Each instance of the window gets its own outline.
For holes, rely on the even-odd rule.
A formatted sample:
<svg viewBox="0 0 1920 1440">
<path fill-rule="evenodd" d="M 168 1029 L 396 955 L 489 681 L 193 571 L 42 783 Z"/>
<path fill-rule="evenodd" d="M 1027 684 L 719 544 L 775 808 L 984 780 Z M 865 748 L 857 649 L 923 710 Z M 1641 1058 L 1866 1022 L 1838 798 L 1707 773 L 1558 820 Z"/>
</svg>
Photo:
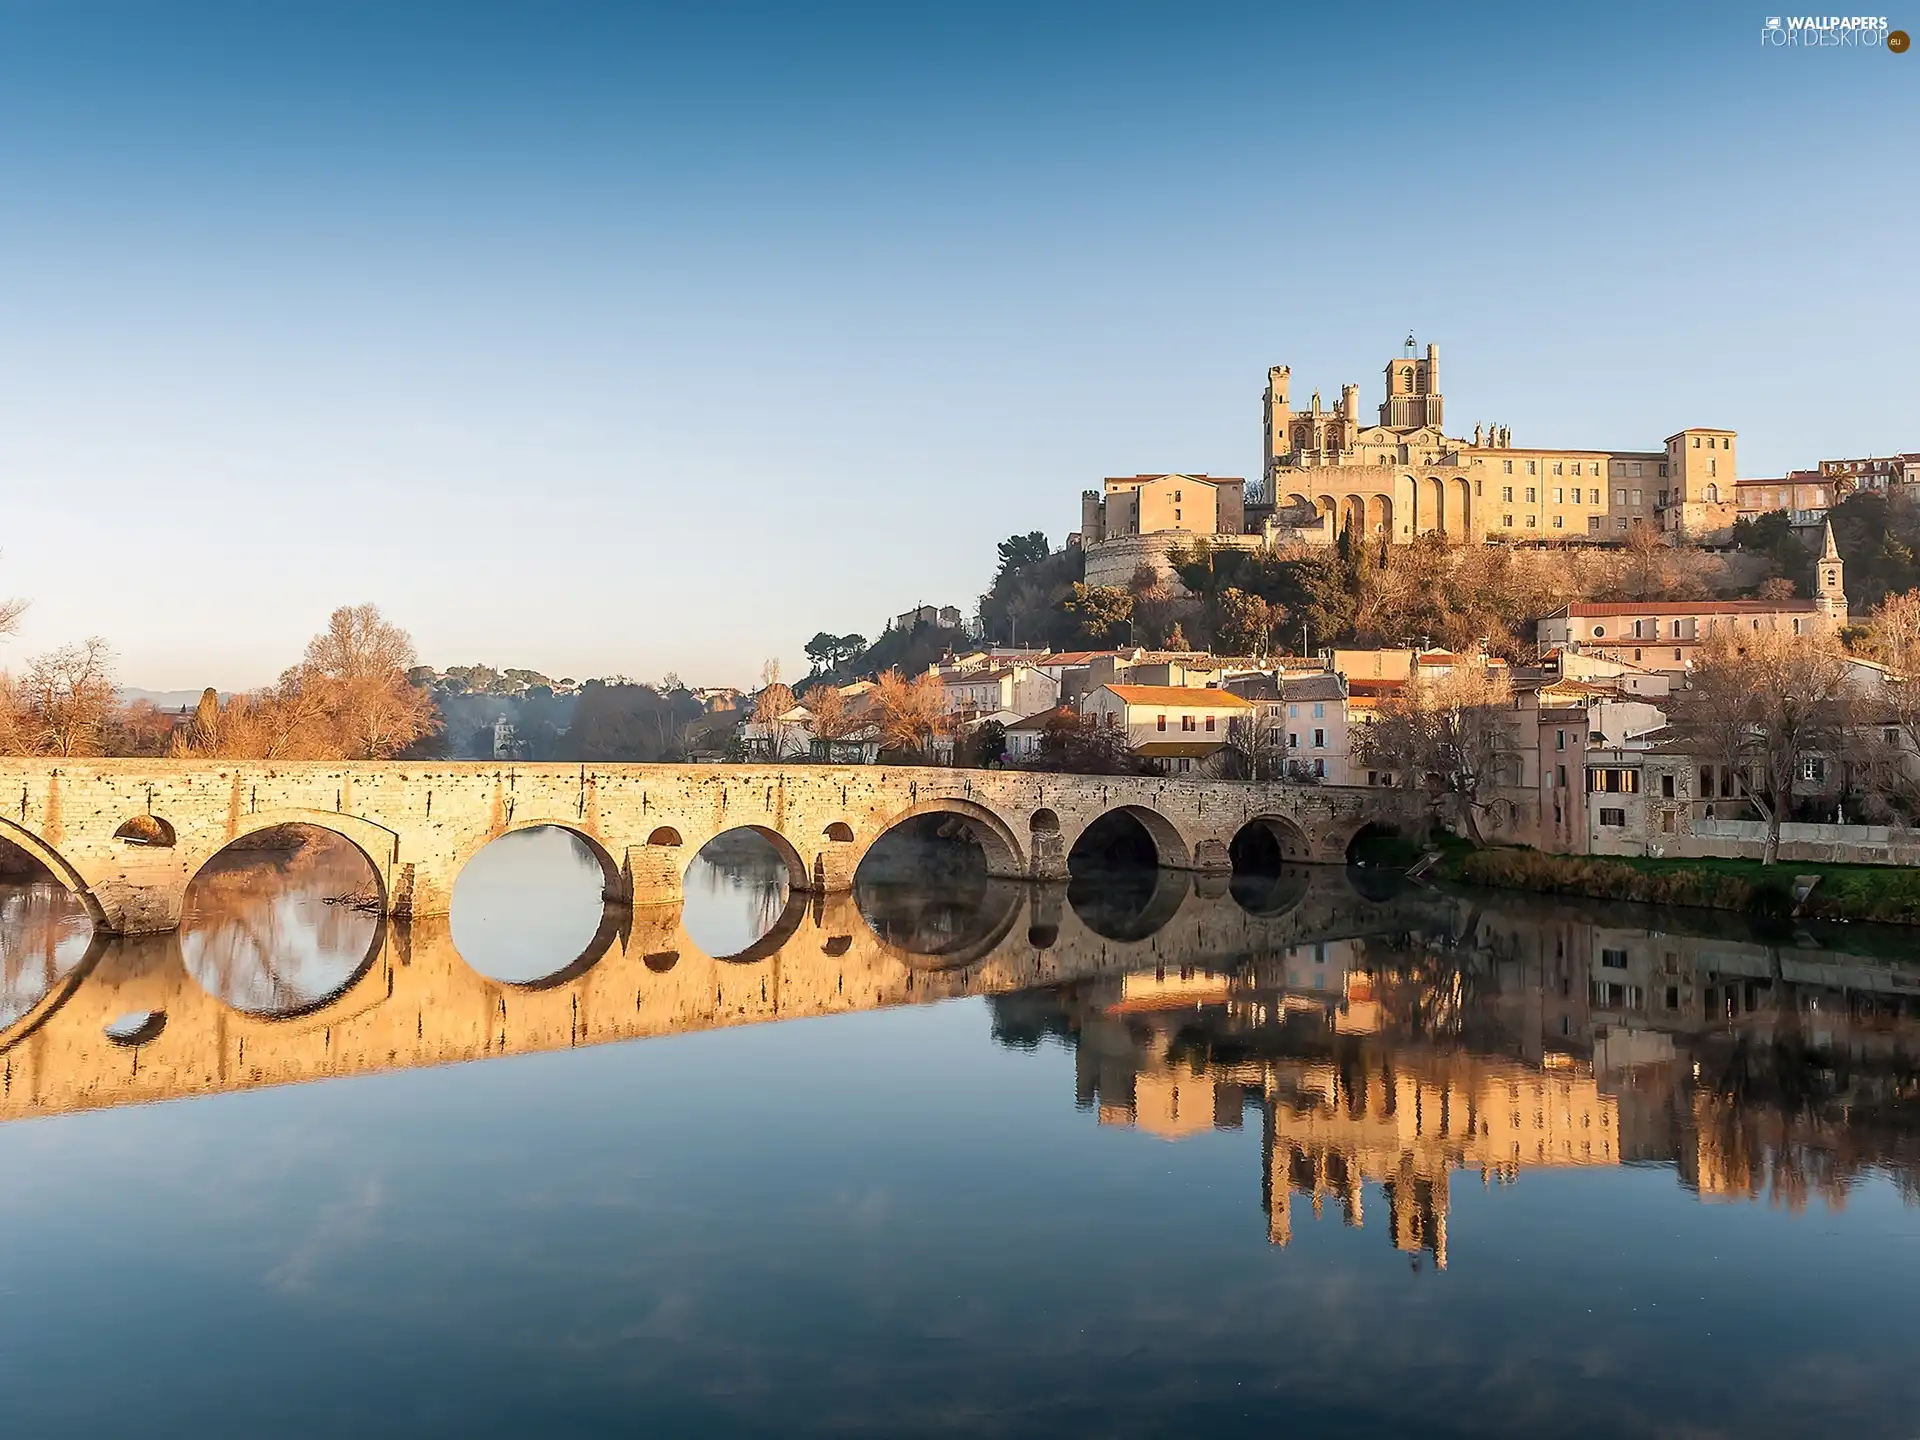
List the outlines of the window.
<svg viewBox="0 0 1920 1440">
<path fill-rule="evenodd" d="M 1675 1010 L 1679 1008 L 1679 990 L 1677 986 L 1667 986 L 1665 992 L 1665 1007 L 1670 1010 Z"/>
<path fill-rule="evenodd" d="M 1556 731 L 1556 738 L 1555 749 L 1558 751 L 1564 751 L 1566 747 L 1566 733 L 1563 729 Z"/>
<path fill-rule="evenodd" d="M 1635 649 L 1633 658 L 1635 662 L 1640 662 L 1642 658 L 1642 653 L 1640 649 Z"/>
<path fill-rule="evenodd" d="M 1671 622 L 1671 634 L 1673 638 L 1680 638 L 1682 634 L 1683 621 L 1676 619 Z"/>
<path fill-rule="evenodd" d="M 1538 520 L 1537 516 L 1529 515 L 1526 522 L 1528 528 L 1538 528 Z"/>
<path fill-rule="evenodd" d="M 1709 474 L 1713 476 L 1717 476 L 1717 459 L 1709 459 Z"/>
<path fill-rule="evenodd" d="M 1695 436 L 1693 439 L 1693 448 L 1700 448 L 1701 442 L 1701 437 Z"/>
<path fill-rule="evenodd" d="M 1627 951 L 1623 949 L 1603 948 L 1601 952 L 1601 963 L 1603 968 L 1626 969 L 1628 965 L 1628 958 Z"/>
<path fill-rule="evenodd" d="M 1627 531 L 1629 527 L 1629 523 L 1626 517 L 1620 517 L 1615 524 L 1618 531 L 1623 532 Z"/>
<path fill-rule="evenodd" d="M 1509 474 L 1513 474 L 1513 463 L 1510 459 L 1503 461 L 1503 472 Z"/>
<path fill-rule="evenodd" d="M 1666 478 L 1668 475 L 1668 467 L 1667 463 L 1663 462 L 1658 465 L 1658 474 L 1659 478 Z"/>
<path fill-rule="evenodd" d="M 1676 792 L 1675 777 L 1670 773 L 1661 775 L 1661 790 L 1662 798 L 1669 799 L 1675 798 Z"/>
<path fill-rule="evenodd" d="M 1288 704 L 1288 719 L 1298 718 L 1298 704 Z"/>
<path fill-rule="evenodd" d="M 1564 517 L 1556 514 L 1552 518 L 1552 527 L 1558 529 L 1564 528 Z"/>
<path fill-rule="evenodd" d="M 1674 833 L 1674 815 L 1670 812 L 1663 812 L 1661 816 L 1661 832 L 1668 834 Z"/>
<path fill-rule="evenodd" d="M 1824 760 L 1820 757 L 1805 757 L 1802 763 L 1801 770 L 1802 781 L 1819 782 L 1824 779 Z"/>
<path fill-rule="evenodd" d="M 1527 463 L 1527 473 L 1531 475 L 1536 473 L 1536 462 L 1530 460 Z"/>
<path fill-rule="evenodd" d="M 1193 732 L 1196 728 L 1196 724 L 1195 717 L 1191 715 L 1183 715 L 1181 718 L 1181 730 L 1184 732 Z"/>
<path fill-rule="evenodd" d="M 1589 532 L 1596 534 L 1600 532 L 1602 525 L 1602 517 L 1596 515 L 1588 516 Z"/>
<path fill-rule="evenodd" d="M 1574 462 L 1571 468 L 1571 472 L 1574 476 L 1578 476 L 1582 474 L 1582 466 L 1580 462 Z"/>
<path fill-rule="evenodd" d="M 1216 732 L 1216 717 L 1212 715 L 1207 715 L 1205 719 L 1204 729 L 1208 732 Z"/>
<path fill-rule="evenodd" d="M 1559 475 L 1564 473 L 1562 463 L 1557 461 L 1553 463 L 1553 473 Z"/>
<path fill-rule="evenodd" d="M 1601 826 L 1609 828 L 1625 828 L 1625 813 L 1623 809 L 1602 807 L 1599 812 L 1599 822 Z"/>
<path fill-rule="evenodd" d="M 1317 719 L 1323 719 L 1325 716 L 1325 706 L 1323 702 L 1315 702 L 1313 706 L 1312 718 Z"/>
<path fill-rule="evenodd" d="M 1295 749 L 1299 748 L 1299 737 L 1297 732 L 1289 732 L 1287 740 L 1288 749 Z"/>
<path fill-rule="evenodd" d="M 1897 728 L 1890 727 L 1883 730 L 1883 738 L 1886 744 L 1893 746 L 1899 744 L 1900 732 Z"/>
<path fill-rule="evenodd" d="M 1676 648 L 1673 652 L 1673 659 L 1679 662 L 1682 658 L 1682 652 Z"/>
<path fill-rule="evenodd" d="M 1325 730 L 1322 728 L 1315 728 L 1313 732 L 1312 744 L 1314 748 L 1325 748 Z"/>
<path fill-rule="evenodd" d="M 1556 773 L 1555 788 L 1563 789 L 1567 787 L 1567 773 L 1565 765 L 1556 766 Z M 1558 806 L 1556 802 L 1556 811 Z"/>
<path fill-rule="evenodd" d="M 1504 502 L 1511 503 L 1514 497 L 1513 487 L 1507 486 L 1502 488 L 1502 492 L 1501 497 Z"/>
<path fill-rule="evenodd" d="M 1561 487 L 1554 487 L 1552 491 L 1552 501 L 1557 504 L 1562 503 L 1564 492 Z M 1575 500 L 1578 501 L 1578 492 L 1576 489 L 1575 494 Z"/>
<path fill-rule="evenodd" d="M 1182 492 L 1176 489 L 1172 496 L 1174 503 L 1179 504 L 1182 500 Z"/>
<path fill-rule="evenodd" d="M 1314 775 L 1318 778 L 1324 779 L 1326 775 L 1326 761 L 1322 758 L 1317 758 L 1314 762 Z"/>
<path fill-rule="evenodd" d="M 1614 502 L 1618 506 L 1625 506 L 1627 502 L 1627 490 L 1624 488 L 1616 488 Z"/>
<path fill-rule="evenodd" d="M 1536 487 L 1526 487 L 1525 492 L 1525 498 L 1528 503 L 1536 503 L 1537 494 Z"/>
<path fill-rule="evenodd" d="M 1177 524 L 1182 520 L 1182 513 L 1180 509 L 1176 508 L 1174 512 L 1174 519 Z"/>
<path fill-rule="evenodd" d="M 1597 624 L 1593 626 L 1592 634 L 1596 638 L 1603 638 L 1606 633 L 1605 626 Z"/>
<path fill-rule="evenodd" d="M 1190 758 L 1180 757 L 1177 762 L 1177 768 L 1179 773 L 1185 773 L 1189 771 L 1191 763 Z"/>
<path fill-rule="evenodd" d="M 1157 730 L 1161 732 L 1165 731 L 1167 727 L 1167 717 L 1163 714 L 1157 716 L 1156 725 Z"/>
<path fill-rule="evenodd" d="M 1514 523 L 1513 517 L 1510 513 L 1502 516 L 1502 525 L 1506 528 L 1512 528 Z"/>
<path fill-rule="evenodd" d="M 1642 465 L 1640 461 L 1631 462 L 1630 470 L 1631 477 L 1638 478 L 1642 476 Z"/>
<path fill-rule="evenodd" d="M 1637 507 L 1643 503 L 1643 490 L 1636 488 L 1631 491 L 1631 504 Z"/>
</svg>

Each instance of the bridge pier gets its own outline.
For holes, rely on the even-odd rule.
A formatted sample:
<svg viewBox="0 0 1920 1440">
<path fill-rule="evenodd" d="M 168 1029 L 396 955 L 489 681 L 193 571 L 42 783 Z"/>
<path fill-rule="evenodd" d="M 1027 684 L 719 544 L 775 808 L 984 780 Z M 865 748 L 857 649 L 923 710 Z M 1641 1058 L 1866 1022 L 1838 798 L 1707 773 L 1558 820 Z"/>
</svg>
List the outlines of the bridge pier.
<svg viewBox="0 0 1920 1440">
<path fill-rule="evenodd" d="M 186 884 L 176 876 L 141 881 L 124 877 L 97 882 L 89 889 L 96 924 L 104 933 L 129 936 L 169 932 L 178 929 L 183 914 Z"/>
</svg>

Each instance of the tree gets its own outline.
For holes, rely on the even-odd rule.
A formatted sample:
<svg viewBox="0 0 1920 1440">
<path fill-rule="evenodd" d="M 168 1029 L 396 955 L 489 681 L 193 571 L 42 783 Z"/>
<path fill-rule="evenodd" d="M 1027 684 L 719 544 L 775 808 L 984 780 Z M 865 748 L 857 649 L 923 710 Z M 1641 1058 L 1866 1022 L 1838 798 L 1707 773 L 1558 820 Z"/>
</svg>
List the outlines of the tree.
<svg viewBox="0 0 1920 1440">
<path fill-rule="evenodd" d="M 435 728 L 439 723 L 429 691 L 409 683 L 408 673 L 418 663 L 412 639 L 405 631 L 385 620 L 375 605 L 340 606 L 330 617 L 327 628 L 310 640 L 297 675 L 282 676 L 282 687 L 312 693 L 329 718 L 334 747 L 347 759 L 387 759 Z"/>
<path fill-rule="evenodd" d="M 1257 658 L 1265 656 L 1271 646 L 1274 633 L 1287 617 L 1285 609 L 1239 589 L 1230 587 L 1221 593 L 1216 604 L 1213 626 L 1213 641 L 1216 652 Z"/>
<path fill-rule="evenodd" d="M 174 727 L 173 718 L 145 698 L 114 709 L 106 720 L 106 753 L 118 756 L 159 756 L 167 754 Z"/>
<path fill-rule="evenodd" d="M 1253 714 L 1233 717 L 1228 721 L 1225 744 L 1225 778 L 1255 781 L 1284 779 L 1286 758 L 1284 722 L 1268 716 L 1257 708 Z"/>
<path fill-rule="evenodd" d="M 1130 637 L 1134 601 L 1132 595 L 1118 587 L 1074 583 L 1069 596 L 1062 601 L 1062 608 L 1073 620 L 1080 637 L 1097 646 L 1115 645 Z"/>
<path fill-rule="evenodd" d="M 111 651 L 103 639 L 94 637 L 81 644 L 66 646 L 30 660 L 25 676 L 14 687 L 15 718 L 8 725 L 14 744 L 27 753 L 67 756 L 100 754 L 104 747 L 108 719 L 115 707 L 116 693 Z"/>
<path fill-rule="evenodd" d="M 867 648 L 866 638 L 860 634 L 834 635 L 823 631 L 817 633 L 802 649 L 812 663 L 814 672 L 835 670 Z"/>
<path fill-rule="evenodd" d="M 929 754 L 936 740 L 947 730 L 943 688 L 938 678 L 929 672 L 907 680 L 896 670 L 890 670 L 879 676 L 873 693 L 883 745 L 888 749 Z"/>
<path fill-rule="evenodd" d="M 1675 697 L 1671 714 L 1674 727 L 1691 742 L 1697 755 L 1733 774 L 1741 796 L 1752 802 L 1768 826 L 1761 863 L 1771 866 L 1778 858 L 1781 823 L 1791 806 L 1794 787 L 1808 758 L 1837 751 L 1843 745 L 1851 708 L 1845 692 L 1848 664 L 1835 638 L 1825 633 L 1802 636 L 1783 630 L 1734 631 L 1730 628 L 1711 632 L 1698 648 L 1686 689 Z"/>
<path fill-rule="evenodd" d="M 1033 756 L 1022 761 L 1022 768 L 1056 773 L 1117 775 L 1143 773 L 1147 767 L 1130 751 L 1126 729 L 1109 718 L 1105 723 L 1098 716 L 1082 716 L 1065 709 L 1045 722 L 1039 746 Z"/>
<path fill-rule="evenodd" d="M 858 726 L 848 707 L 845 696 L 839 687 L 827 681 L 811 685 L 800 699 L 810 715 L 809 727 L 817 740 L 828 742 L 844 739 Z"/>
<path fill-rule="evenodd" d="M 1504 674 L 1479 663 L 1459 664 L 1436 680 L 1414 680 L 1382 703 L 1376 720 L 1358 729 L 1351 748 L 1362 763 L 1394 774 L 1407 794 L 1424 794 L 1434 817 L 1444 824 L 1460 826 L 1474 846 L 1485 844 L 1481 821 L 1499 817 L 1511 808 L 1501 788 L 1517 783 L 1518 739 L 1511 722 L 1512 694 Z"/>
<path fill-rule="evenodd" d="M 978 768 L 991 768 L 1001 765 L 1006 757 L 1006 727 L 998 720 L 988 720 L 981 724 L 968 739 L 971 763 Z"/>
<path fill-rule="evenodd" d="M 763 730 L 770 743 L 774 758 L 785 755 L 790 723 L 781 718 L 794 708 L 795 700 L 792 690 L 780 681 L 781 665 L 777 658 L 769 658 L 762 666 L 762 684 L 754 699 L 752 722 Z"/>
<path fill-rule="evenodd" d="M 1052 553 L 1050 543 L 1044 532 L 1035 531 L 1022 535 L 1015 535 L 997 544 L 999 563 L 994 579 L 996 585 L 1012 573 L 1045 561 Z"/>
</svg>

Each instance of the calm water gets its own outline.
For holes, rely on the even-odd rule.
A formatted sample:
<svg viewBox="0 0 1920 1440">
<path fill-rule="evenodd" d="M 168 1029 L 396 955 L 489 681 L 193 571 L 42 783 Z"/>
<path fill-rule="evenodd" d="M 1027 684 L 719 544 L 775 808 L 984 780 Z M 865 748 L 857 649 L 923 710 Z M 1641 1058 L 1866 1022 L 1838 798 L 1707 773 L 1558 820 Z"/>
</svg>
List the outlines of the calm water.
<svg viewBox="0 0 1920 1440">
<path fill-rule="evenodd" d="M 1752 933 L 1739 918 L 1440 893 L 1322 868 L 1220 882 L 1124 871 L 1030 891 L 918 852 L 875 867 L 853 900 L 795 897 L 765 855 L 694 861 L 683 913 L 603 912 L 598 867 L 560 834 L 539 831 L 495 844 L 461 878 L 450 923 L 390 927 L 355 902 L 367 885 L 357 857 L 323 848 L 225 858 L 197 880 L 179 936 L 93 944 L 83 913 L 51 884 L 0 886 L 0 1383 L 7 1436 L 442 1434 L 1862 1434 L 1920 1434 L 1911 1322 L 1920 1282 L 1920 978 L 1905 932 Z"/>
</svg>

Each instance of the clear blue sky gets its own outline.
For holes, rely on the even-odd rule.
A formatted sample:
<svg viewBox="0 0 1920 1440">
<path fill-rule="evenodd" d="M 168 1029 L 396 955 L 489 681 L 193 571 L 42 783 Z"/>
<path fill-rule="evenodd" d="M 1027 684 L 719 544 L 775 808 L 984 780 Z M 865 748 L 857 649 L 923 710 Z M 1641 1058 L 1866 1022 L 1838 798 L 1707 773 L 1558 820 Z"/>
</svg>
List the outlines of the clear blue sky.
<svg viewBox="0 0 1920 1440">
<path fill-rule="evenodd" d="M 1106 474 L 1171 469 L 1256 474 L 1265 367 L 1290 362 L 1299 394 L 1357 379 L 1371 408 L 1381 367 L 1409 329 L 1441 345 L 1451 428 L 1504 420 L 1518 442 L 1647 448 L 1687 423 L 1736 427 L 1748 475 L 1846 454 L 1920 448 L 1920 53 L 1763 51 L 1760 5 L 1696 6 L 712 5 L 106 4 L 0 3 L 0 593 L 33 597 L 29 625 L 0 661 L 95 632 L 114 641 L 127 684 L 242 687 L 272 678 L 336 604 L 372 599 L 415 634 L 424 659 L 739 683 L 822 628 L 868 632 L 916 601 L 972 606 L 1005 533 L 1075 528 L 1080 491 Z"/>
</svg>

